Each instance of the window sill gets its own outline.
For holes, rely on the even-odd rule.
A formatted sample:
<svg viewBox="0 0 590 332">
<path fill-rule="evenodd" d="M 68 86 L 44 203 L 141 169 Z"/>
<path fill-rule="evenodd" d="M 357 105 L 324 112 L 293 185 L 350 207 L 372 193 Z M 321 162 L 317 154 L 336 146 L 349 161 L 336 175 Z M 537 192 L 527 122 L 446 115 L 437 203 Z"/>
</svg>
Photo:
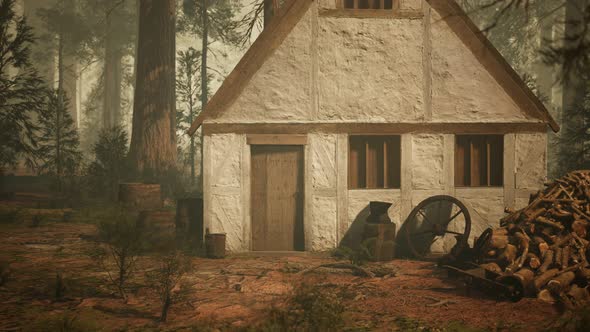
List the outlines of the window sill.
<svg viewBox="0 0 590 332">
<path fill-rule="evenodd" d="M 380 191 L 399 192 L 402 190 L 399 188 L 348 188 L 348 191 L 356 192 L 365 191 Z"/>
<path fill-rule="evenodd" d="M 424 15 L 422 11 L 402 11 L 395 9 L 349 9 L 340 8 L 336 9 L 322 9 L 318 12 L 320 17 L 330 17 L 353 18 L 389 18 L 412 19 L 421 19 Z"/>
<path fill-rule="evenodd" d="M 478 189 L 502 189 L 504 188 L 503 184 L 502 186 L 455 186 L 455 189 L 463 190 Z"/>
</svg>

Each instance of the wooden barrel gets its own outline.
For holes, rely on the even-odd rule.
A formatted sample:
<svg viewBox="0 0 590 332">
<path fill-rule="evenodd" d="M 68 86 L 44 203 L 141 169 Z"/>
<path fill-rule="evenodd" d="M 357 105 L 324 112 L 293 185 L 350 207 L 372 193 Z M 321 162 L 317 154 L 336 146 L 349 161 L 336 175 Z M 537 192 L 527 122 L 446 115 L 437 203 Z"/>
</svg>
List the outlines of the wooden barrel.
<svg viewBox="0 0 590 332">
<path fill-rule="evenodd" d="M 199 247 L 203 244 L 203 200 L 200 198 L 183 198 L 177 200 L 176 219 L 176 235 L 179 240 L 186 241 L 192 246 Z"/>
<path fill-rule="evenodd" d="M 152 210 L 156 210 L 162 207 L 161 189 L 159 184 L 128 183 L 121 183 L 119 186 L 119 194 L 118 201 L 126 208 L 138 211 Z"/>
<path fill-rule="evenodd" d="M 395 244 L 396 224 L 392 223 L 387 223 L 377 224 L 367 223 L 365 226 L 363 236 L 363 243 L 367 248 L 371 255 L 371 260 L 376 261 L 390 261 L 394 258 L 395 252 Z"/>
<path fill-rule="evenodd" d="M 208 258 L 215 258 L 217 259 L 225 257 L 225 252 L 226 234 L 222 233 L 211 233 L 205 235 L 206 254 Z"/>
</svg>

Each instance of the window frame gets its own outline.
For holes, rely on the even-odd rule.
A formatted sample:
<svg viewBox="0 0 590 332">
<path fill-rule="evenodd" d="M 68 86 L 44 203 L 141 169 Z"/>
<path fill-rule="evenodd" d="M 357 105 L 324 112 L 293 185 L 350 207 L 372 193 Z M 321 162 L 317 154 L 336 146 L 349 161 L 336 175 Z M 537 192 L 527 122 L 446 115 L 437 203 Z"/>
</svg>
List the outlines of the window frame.
<svg viewBox="0 0 590 332">
<path fill-rule="evenodd" d="M 401 190 L 402 145 L 401 140 L 403 135 L 395 134 L 349 134 L 347 142 L 347 190 Z M 374 149 L 375 153 L 370 159 L 375 160 L 375 167 L 380 168 L 383 174 L 368 174 L 369 154 L 369 146 L 372 138 L 375 143 L 382 148 L 380 155 L 377 149 Z M 353 158 L 352 160 L 353 145 L 355 140 L 364 142 L 364 157 L 357 159 L 357 165 L 353 167 Z M 382 182 L 383 186 L 369 186 L 369 176 L 377 183 Z M 352 172 L 357 169 L 357 177 L 356 186 L 353 187 Z M 364 174 L 364 178 L 362 187 L 359 175 L 362 171 Z M 389 148 L 387 143 L 391 143 L 394 142 L 395 146 Z M 361 165 L 361 160 L 364 160 L 364 165 Z M 381 161 L 381 166 L 377 163 Z M 397 156 L 398 160 L 394 160 Z M 364 171 L 359 170 L 364 168 Z"/>
<path fill-rule="evenodd" d="M 504 164 L 505 140 L 503 134 L 455 134 L 454 139 L 453 157 L 454 163 L 453 171 L 454 177 L 454 186 L 457 188 L 503 188 L 505 169 Z M 461 140 L 469 140 L 469 151 L 466 153 L 464 149 L 460 152 Z M 481 157 L 479 161 L 473 161 L 474 150 L 474 145 L 480 145 L 477 152 Z M 463 175 L 463 179 L 459 176 L 461 172 L 459 169 L 460 158 L 463 160 L 461 168 Z M 472 171 L 477 166 L 479 176 L 474 175 Z M 494 162 L 494 158 L 499 157 L 500 160 Z M 479 183 L 473 185 L 474 179 Z M 485 151 L 480 147 L 485 146 Z M 484 175 L 482 171 L 482 167 L 485 171 Z M 485 182 L 482 180 L 485 175 Z M 469 158 L 468 163 L 465 158 Z M 494 167 L 500 168 L 494 170 Z"/>
</svg>

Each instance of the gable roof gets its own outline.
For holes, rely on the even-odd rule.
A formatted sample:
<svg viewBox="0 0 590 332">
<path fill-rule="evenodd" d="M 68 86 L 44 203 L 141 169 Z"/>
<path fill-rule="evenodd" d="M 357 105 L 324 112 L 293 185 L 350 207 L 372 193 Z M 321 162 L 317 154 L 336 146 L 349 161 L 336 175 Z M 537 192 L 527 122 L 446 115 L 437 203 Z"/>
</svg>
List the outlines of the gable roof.
<svg viewBox="0 0 590 332">
<path fill-rule="evenodd" d="M 439 12 L 442 18 L 477 58 L 493 77 L 524 112 L 533 117 L 542 120 L 550 126 L 553 131 L 559 131 L 559 126 L 542 103 L 528 87 L 498 51 L 454 0 L 427 0 L 431 7 Z M 193 135 L 200 126 L 204 120 L 222 112 L 234 102 L 254 75 L 279 46 L 304 15 L 314 0 L 288 0 L 276 16 L 274 16 L 207 104 L 205 109 L 195 119 L 188 131 L 188 135 Z"/>
</svg>

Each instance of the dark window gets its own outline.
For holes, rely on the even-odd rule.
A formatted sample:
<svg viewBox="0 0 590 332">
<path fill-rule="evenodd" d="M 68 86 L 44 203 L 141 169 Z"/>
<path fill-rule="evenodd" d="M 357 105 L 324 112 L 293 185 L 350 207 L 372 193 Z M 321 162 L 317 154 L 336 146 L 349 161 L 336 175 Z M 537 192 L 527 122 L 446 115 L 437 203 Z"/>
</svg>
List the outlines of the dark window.
<svg viewBox="0 0 590 332">
<path fill-rule="evenodd" d="M 342 0 L 343 7 L 347 9 L 389 9 L 389 10 L 393 9 L 394 0 Z"/>
<path fill-rule="evenodd" d="M 400 188 L 401 168 L 401 149 L 400 136 L 351 136 L 349 140 L 349 189 L 369 189 Z"/>
<path fill-rule="evenodd" d="M 457 135 L 455 146 L 455 186 L 462 186 L 473 187 L 484 186 L 503 186 L 503 135 Z"/>
</svg>

